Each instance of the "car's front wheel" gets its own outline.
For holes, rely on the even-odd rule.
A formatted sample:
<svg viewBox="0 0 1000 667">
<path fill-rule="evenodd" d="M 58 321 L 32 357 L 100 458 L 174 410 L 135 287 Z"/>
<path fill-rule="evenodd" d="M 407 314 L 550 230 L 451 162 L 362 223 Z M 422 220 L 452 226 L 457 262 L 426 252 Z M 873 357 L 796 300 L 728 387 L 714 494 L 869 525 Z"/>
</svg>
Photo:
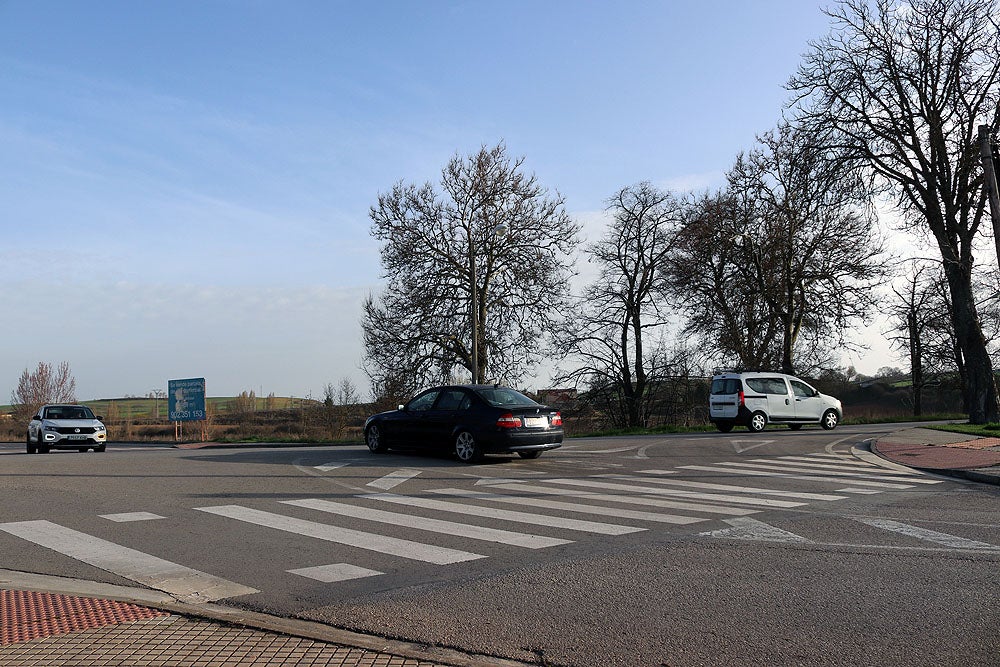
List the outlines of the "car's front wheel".
<svg viewBox="0 0 1000 667">
<path fill-rule="evenodd" d="M 373 453 L 386 453 L 386 448 L 383 436 L 379 426 L 376 423 L 369 426 L 366 432 L 366 443 L 369 449 Z"/>
<path fill-rule="evenodd" d="M 27 454 L 34 454 L 38 451 L 36 445 L 32 442 L 30 432 L 29 430 L 26 437 L 26 450 Z"/>
<path fill-rule="evenodd" d="M 747 428 L 752 432 L 759 432 L 763 431 L 767 424 L 767 416 L 762 412 L 759 411 L 752 414 L 748 423 Z"/>
<path fill-rule="evenodd" d="M 464 463 L 475 463 L 481 458 L 482 454 L 481 450 L 475 440 L 474 436 L 468 431 L 462 431 L 455 437 L 455 446 L 454 450 L 457 458 Z"/>
<path fill-rule="evenodd" d="M 839 417 L 836 411 L 831 409 L 825 412 L 822 418 L 821 424 L 824 429 L 829 430 L 833 430 L 839 423 Z"/>
</svg>

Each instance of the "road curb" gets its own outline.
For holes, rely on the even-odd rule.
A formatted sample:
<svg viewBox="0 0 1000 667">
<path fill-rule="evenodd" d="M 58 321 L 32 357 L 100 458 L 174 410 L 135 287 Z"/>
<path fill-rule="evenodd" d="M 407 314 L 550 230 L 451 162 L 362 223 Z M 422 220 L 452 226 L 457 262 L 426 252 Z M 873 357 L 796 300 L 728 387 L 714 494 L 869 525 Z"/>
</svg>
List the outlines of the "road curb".
<svg viewBox="0 0 1000 667">
<path fill-rule="evenodd" d="M 193 604 L 180 602 L 168 595 L 158 591 L 55 576 L 0 569 L 0 588 L 43 592 L 111 600 L 140 605 L 188 617 L 322 642 L 458 667 L 537 667 L 537 664 L 465 653 L 452 649 L 363 634 L 337 628 L 310 620 L 280 617 L 213 603 Z"/>
</svg>

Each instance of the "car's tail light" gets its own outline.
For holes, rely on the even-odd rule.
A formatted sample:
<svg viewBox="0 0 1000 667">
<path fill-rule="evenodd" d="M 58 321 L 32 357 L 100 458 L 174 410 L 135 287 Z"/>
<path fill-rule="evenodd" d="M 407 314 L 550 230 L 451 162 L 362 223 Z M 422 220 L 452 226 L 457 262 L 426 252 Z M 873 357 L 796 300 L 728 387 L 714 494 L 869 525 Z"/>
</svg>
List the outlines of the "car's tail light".
<svg viewBox="0 0 1000 667">
<path fill-rule="evenodd" d="M 563 426 L 563 421 L 560 412 L 556 412 L 551 418 L 551 426 Z"/>
<path fill-rule="evenodd" d="M 745 406 L 745 395 L 744 393 L 741 389 L 738 394 L 738 404 L 741 408 Z"/>
<path fill-rule="evenodd" d="M 505 413 L 499 417 L 496 423 L 497 427 L 504 428 L 519 428 L 522 426 L 522 422 L 520 418 L 515 416 L 511 413 Z"/>
</svg>

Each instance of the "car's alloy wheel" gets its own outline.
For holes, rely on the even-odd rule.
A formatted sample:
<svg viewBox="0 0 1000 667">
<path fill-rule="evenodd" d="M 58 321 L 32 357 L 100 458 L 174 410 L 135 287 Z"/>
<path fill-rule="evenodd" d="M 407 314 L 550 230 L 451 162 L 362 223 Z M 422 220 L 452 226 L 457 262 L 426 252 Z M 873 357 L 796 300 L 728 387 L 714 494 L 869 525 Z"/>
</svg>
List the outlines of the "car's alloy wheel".
<svg viewBox="0 0 1000 667">
<path fill-rule="evenodd" d="M 824 429 L 830 430 L 835 429 L 839 422 L 839 418 L 837 414 L 834 410 L 829 410 L 824 413 L 821 424 Z"/>
<path fill-rule="evenodd" d="M 753 412 L 748 423 L 748 430 L 755 432 L 759 432 L 763 431 L 767 424 L 767 416 L 762 412 Z"/>
<path fill-rule="evenodd" d="M 473 435 L 467 431 L 462 431 L 456 436 L 455 443 L 455 454 L 460 461 L 467 463 L 473 463 L 479 460 L 481 453 Z"/>
<path fill-rule="evenodd" d="M 373 453 L 384 453 L 386 450 L 378 425 L 372 424 L 366 432 L 366 443 L 369 449 Z"/>
</svg>

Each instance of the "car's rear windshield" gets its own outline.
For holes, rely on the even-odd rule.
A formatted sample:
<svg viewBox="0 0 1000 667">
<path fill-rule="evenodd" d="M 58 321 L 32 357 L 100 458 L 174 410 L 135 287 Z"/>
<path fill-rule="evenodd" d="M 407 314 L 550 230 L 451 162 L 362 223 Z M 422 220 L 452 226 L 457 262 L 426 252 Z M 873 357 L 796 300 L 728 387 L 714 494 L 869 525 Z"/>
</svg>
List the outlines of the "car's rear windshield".
<svg viewBox="0 0 1000 667">
<path fill-rule="evenodd" d="M 56 406 L 47 408 L 43 417 L 47 419 L 95 419 L 94 414 L 89 407 L 81 406 Z"/>
<path fill-rule="evenodd" d="M 491 405 L 497 407 L 534 407 L 539 405 L 539 404 L 518 391 L 508 388 L 496 387 L 494 388 L 479 388 L 476 390 L 479 395 Z"/>
<path fill-rule="evenodd" d="M 713 380 L 711 387 L 711 395 L 733 395 L 739 393 L 741 390 L 741 384 L 739 378 L 717 378 Z"/>
</svg>

